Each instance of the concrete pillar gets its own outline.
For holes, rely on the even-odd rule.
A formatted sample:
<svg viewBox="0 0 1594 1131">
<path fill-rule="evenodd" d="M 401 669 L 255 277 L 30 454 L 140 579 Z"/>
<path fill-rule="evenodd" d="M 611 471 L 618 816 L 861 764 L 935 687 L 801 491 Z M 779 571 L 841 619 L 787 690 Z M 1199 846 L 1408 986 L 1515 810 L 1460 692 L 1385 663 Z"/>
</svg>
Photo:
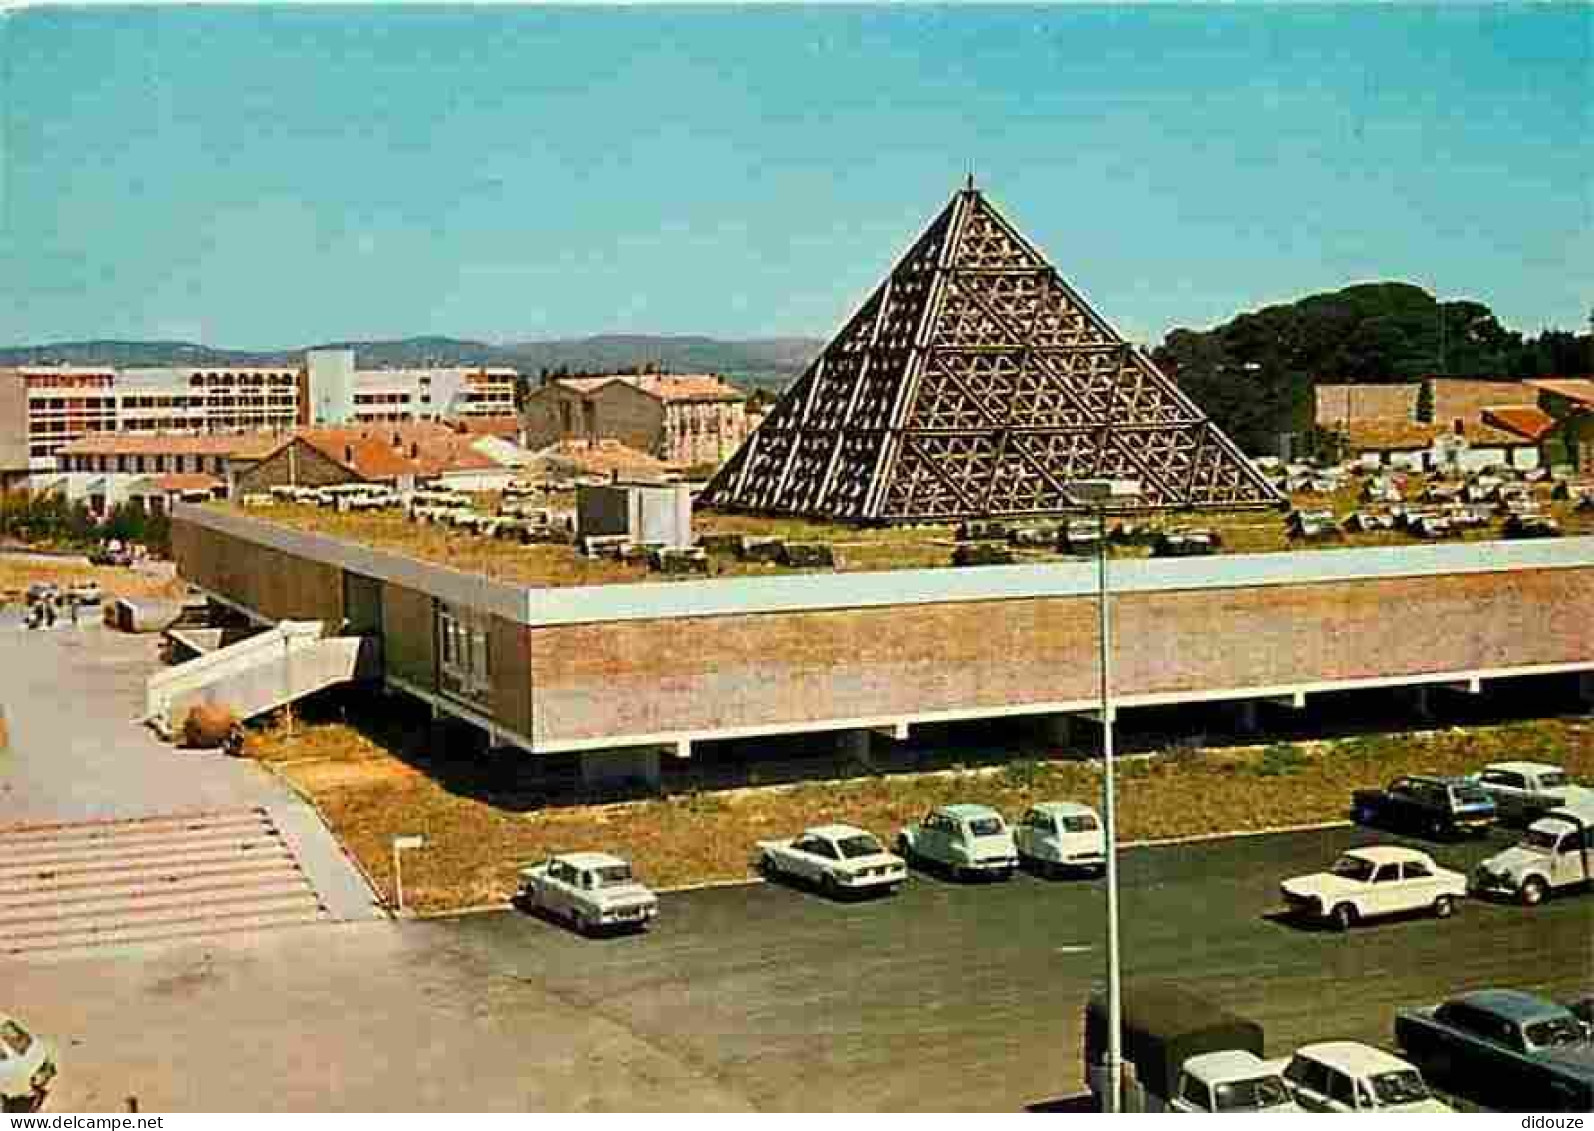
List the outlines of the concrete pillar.
<svg viewBox="0 0 1594 1131">
<path fill-rule="evenodd" d="M 1233 711 L 1236 730 L 1240 735 L 1251 736 L 1255 735 L 1260 731 L 1258 704 L 1256 700 L 1242 700 L 1233 704 Z"/>
<path fill-rule="evenodd" d="M 1578 692 L 1585 708 L 1594 713 L 1594 672 L 1580 672 L 1578 683 Z"/>
<path fill-rule="evenodd" d="M 1417 685 L 1406 689 L 1406 695 L 1413 720 L 1424 723 L 1432 722 L 1433 714 L 1430 698 L 1430 689 L 1425 685 Z"/>
<path fill-rule="evenodd" d="M 845 760 L 857 763 L 867 768 L 872 768 L 871 751 L 871 732 L 867 730 L 845 730 L 837 733 L 837 753 Z"/>
<path fill-rule="evenodd" d="M 589 751 L 580 754 L 580 767 L 583 784 L 591 786 L 620 784 L 639 781 L 656 790 L 661 784 L 661 749 L 656 746 Z"/>
</svg>

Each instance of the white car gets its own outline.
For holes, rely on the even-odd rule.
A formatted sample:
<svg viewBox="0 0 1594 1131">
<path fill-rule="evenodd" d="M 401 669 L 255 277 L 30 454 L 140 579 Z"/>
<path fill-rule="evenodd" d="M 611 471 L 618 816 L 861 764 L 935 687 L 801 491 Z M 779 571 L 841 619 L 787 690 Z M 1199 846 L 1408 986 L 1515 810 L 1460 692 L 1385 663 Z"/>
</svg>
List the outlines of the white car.
<svg viewBox="0 0 1594 1131">
<path fill-rule="evenodd" d="M 1474 872 L 1474 888 L 1480 892 L 1506 895 L 1530 906 L 1538 905 L 1552 890 L 1588 884 L 1594 877 L 1594 798 L 1583 791 L 1560 808 L 1548 812 L 1530 824 L 1519 843 L 1483 861 Z"/>
<path fill-rule="evenodd" d="M 519 900 L 527 907 L 567 921 L 584 934 L 604 928 L 629 927 L 645 929 L 657 915 L 657 895 L 634 878 L 630 865 L 616 856 L 598 852 L 579 852 L 553 856 L 549 860 L 520 870 Z"/>
<path fill-rule="evenodd" d="M 1349 1041 L 1329 1041 L 1302 1047 L 1291 1058 L 1283 1073 L 1301 1110 L 1312 1112 L 1359 1113 L 1446 1113 L 1454 1110 L 1432 1096 L 1419 1070 L 1399 1058 L 1368 1045 Z"/>
<path fill-rule="evenodd" d="M 1526 824 L 1552 809 L 1560 807 L 1572 796 L 1594 793 L 1574 784 L 1564 769 L 1558 765 L 1529 761 L 1505 761 L 1487 764 L 1475 777 L 1477 784 L 1494 799 L 1500 820 Z"/>
<path fill-rule="evenodd" d="M 53 1043 L 33 1035 L 14 1019 L 0 1013 L 0 1110 L 8 1112 L 37 1110 L 57 1072 L 57 1051 Z"/>
<path fill-rule="evenodd" d="M 1043 802 L 1032 806 L 1014 827 L 1014 840 L 1020 860 L 1044 873 L 1053 875 L 1066 870 L 1078 870 L 1099 873 L 1105 869 L 1105 837 L 1100 818 L 1090 807 L 1073 802 Z"/>
<path fill-rule="evenodd" d="M 1170 1111 L 1196 1113 L 1260 1113 L 1275 1114 L 1298 1113 L 1302 1110 L 1293 1100 L 1291 1091 L 1281 1074 L 1283 1062 L 1264 1060 L 1248 1050 L 1224 1050 L 1189 1057 L 1183 1063 L 1176 1096 L 1167 1104 Z"/>
<path fill-rule="evenodd" d="M 1450 916 L 1467 891 L 1467 878 L 1460 873 L 1439 867 L 1428 854 L 1407 848 L 1381 846 L 1352 849 L 1342 854 L 1329 871 L 1285 880 L 1280 889 L 1291 911 L 1324 921 L 1342 931 L 1365 919 L 1427 909 L 1442 919 Z"/>
<path fill-rule="evenodd" d="M 830 895 L 896 890 L 906 879 L 906 866 L 902 858 L 887 851 L 876 837 L 865 830 L 843 824 L 832 824 L 807 829 L 798 837 L 788 840 L 770 840 L 757 842 L 759 869 L 768 876 L 792 878 L 817 885 Z"/>
<path fill-rule="evenodd" d="M 992 877 L 1002 880 L 1009 879 L 1018 866 L 1018 855 L 1012 832 L 999 812 L 985 805 L 964 803 L 943 805 L 930 810 L 921 821 L 905 826 L 899 833 L 897 844 L 902 857 L 917 866 L 933 865 L 960 879 Z"/>
</svg>

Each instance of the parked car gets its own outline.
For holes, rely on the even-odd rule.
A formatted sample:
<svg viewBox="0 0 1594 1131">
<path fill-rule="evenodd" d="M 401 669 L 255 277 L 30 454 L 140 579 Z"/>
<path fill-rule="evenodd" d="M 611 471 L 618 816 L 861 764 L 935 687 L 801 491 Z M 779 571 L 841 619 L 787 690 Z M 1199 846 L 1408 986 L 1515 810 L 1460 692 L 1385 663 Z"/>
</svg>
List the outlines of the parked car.
<svg viewBox="0 0 1594 1131">
<path fill-rule="evenodd" d="M 32 606 L 48 600 L 59 598 L 60 592 L 59 588 L 56 584 L 48 582 L 34 582 L 29 585 L 25 592 L 25 601 L 28 606 Z"/>
<path fill-rule="evenodd" d="M 1291 1057 L 1283 1072 L 1301 1109 L 1308 1111 L 1346 1113 L 1445 1113 L 1454 1110 L 1432 1096 L 1418 1068 L 1386 1052 L 1358 1042 L 1330 1041 L 1303 1046 Z"/>
<path fill-rule="evenodd" d="M 1437 1006 L 1397 1010 L 1394 1033 L 1406 1056 L 1421 1067 L 1430 1078 L 1486 1106 L 1503 1111 L 1594 1111 L 1594 1047 L 1586 1025 L 1566 1007 L 1528 993 L 1506 989 L 1490 989 L 1461 994 Z"/>
<path fill-rule="evenodd" d="M 1014 828 L 1014 842 L 1020 861 L 1050 876 L 1072 869 L 1100 874 L 1105 868 L 1105 836 L 1099 816 L 1090 807 L 1074 802 L 1044 802 L 1031 806 Z"/>
<path fill-rule="evenodd" d="M 1500 821 L 1527 824 L 1549 810 L 1560 807 L 1572 792 L 1587 791 L 1575 785 L 1562 767 L 1553 764 L 1527 761 L 1507 761 L 1487 764 L 1475 778 L 1480 787 L 1494 799 Z"/>
<path fill-rule="evenodd" d="M 1329 871 L 1285 880 L 1280 889 L 1291 911 L 1327 923 L 1342 931 L 1365 919 L 1429 909 L 1438 917 L 1447 918 L 1454 912 L 1457 901 L 1465 896 L 1468 882 L 1464 875 L 1438 866 L 1426 853 L 1401 847 L 1381 846 L 1352 849 L 1342 854 Z"/>
<path fill-rule="evenodd" d="M 1018 854 L 1012 833 L 1000 813 L 986 806 L 974 804 L 950 804 L 931 809 L 922 821 L 902 828 L 898 837 L 898 851 L 908 863 L 934 865 L 944 868 L 957 878 L 968 879 L 984 876 L 1008 879 L 1018 867 Z"/>
<path fill-rule="evenodd" d="M 1192 1057 L 1184 1061 L 1177 1096 L 1168 1104 L 1169 1110 L 1178 1112 L 1231 1114 L 1246 1113 L 1286 1114 L 1302 1112 L 1282 1075 L 1280 1062 L 1263 1060 L 1252 1052 L 1241 1050 L 1225 1050 Z"/>
<path fill-rule="evenodd" d="M 77 605 L 95 605 L 101 603 L 103 595 L 101 587 L 97 582 L 90 581 L 72 584 L 68 590 L 68 598 Z"/>
<path fill-rule="evenodd" d="M 865 830 L 841 823 L 808 828 L 798 837 L 787 840 L 758 841 L 758 865 L 766 875 L 786 877 L 817 885 L 833 897 L 846 893 L 893 892 L 905 881 L 907 870 L 903 859 L 887 851 L 878 839 Z"/>
<path fill-rule="evenodd" d="M 1124 1089 L 1124 1109 L 1131 1111 L 1296 1111 L 1279 1075 L 1279 1064 L 1263 1061 L 1263 1027 L 1176 983 L 1134 981 L 1125 985 L 1122 1002 L 1122 1047 L 1124 1060 L 1134 1068 L 1134 1086 Z M 1085 1011 L 1085 1076 L 1091 1092 L 1101 1101 L 1110 1082 L 1105 1066 L 1109 1030 L 1107 996 L 1099 989 L 1089 997 Z"/>
<path fill-rule="evenodd" d="M 55 1044 L 32 1034 L 13 1018 L 0 1014 L 0 1109 L 7 1112 L 32 1111 L 40 1107 L 57 1073 L 58 1055 Z"/>
<path fill-rule="evenodd" d="M 1356 790 L 1352 800 L 1352 815 L 1357 824 L 1382 826 L 1415 831 L 1435 838 L 1485 832 L 1496 819 L 1495 802 L 1478 783 L 1468 778 L 1427 775 L 1411 775 L 1394 779 L 1383 789 Z"/>
<path fill-rule="evenodd" d="M 1473 888 L 1481 894 L 1504 895 L 1534 907 L 1553 891 L 1583 886 L 1594 877 L 1594 796 L 1579 796 L 1560 808 L 1548 812 L 1529 826 L 1518 844 L 1484 860 L 1474 869 Z"/>
<path fill-rule="evenodd" d="M 657 915 L 657 896 L 634 877 L 630 865 L 621 858 L 602 852 L 579 852 L 552 856 L 546 861 L 520 870 L 519 900 L 530 910 L 539 910 L 566 921 L 583 933 L 592 933 L 604 928 L 629 927 L 645 930 Z"/>
</svg>

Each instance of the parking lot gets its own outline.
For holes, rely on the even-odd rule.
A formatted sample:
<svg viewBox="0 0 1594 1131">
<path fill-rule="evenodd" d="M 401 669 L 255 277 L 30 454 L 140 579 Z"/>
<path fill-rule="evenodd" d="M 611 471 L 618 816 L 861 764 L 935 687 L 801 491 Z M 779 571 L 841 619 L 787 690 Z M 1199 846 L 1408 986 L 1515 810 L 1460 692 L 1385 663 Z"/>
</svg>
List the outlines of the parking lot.
<svg viewBox="0 0 1594 1131">
<path fill-rule="evenodd" d="M 761 1109 L 1012 1110 L 1053 1101 L 1082 1087 L 1080 1042 L 1082 1003 L 1104 970 L 1100 881 L 1045 881 L 1024 874 L 1005 884 L 960 884 L 920 874 L 895 898 L 839 905 L 810 892 L 774 885 L 717 889 L 665 897 L 652 935 L 589 940 L 518 912 L 437 921 L 479 963 L 511 973 L 705 1067 Z M 1271 1055 L 1317 1039 L 1344 1038 L 1389 1045 L 1396 1007 L 1431 1002 L 1463 989 L 1506 985 L 1565 997 L 1594 983 L 1594 897 L 1556 899 L 1533 911 L 1469 900 L 1449 922 L 1422 918 L 1377 923 L 1340 935 L 1276 921 L 1279 879 L 1324 867 L 1348 845 L 1400 839 L 1345 829 L 1125 852 L 1122 871 L 1124 976 L 1175 979 L 1263 1022 Z M 1510 838 L 1499 831 L 1489 841 L 1425 847 L 1443 864 L 1466 869 Z"/>
</svg>

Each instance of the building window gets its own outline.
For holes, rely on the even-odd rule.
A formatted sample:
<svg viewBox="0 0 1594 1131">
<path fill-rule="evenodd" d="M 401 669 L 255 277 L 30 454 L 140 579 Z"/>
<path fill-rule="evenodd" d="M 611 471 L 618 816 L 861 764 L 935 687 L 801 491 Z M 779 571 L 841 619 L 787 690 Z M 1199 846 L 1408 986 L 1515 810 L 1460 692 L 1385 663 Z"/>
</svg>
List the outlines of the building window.
<svg viewBox="0 0 1594 1131">
<path fill-rule="evenodd" d="M 438 602 L 436 613 L 439 657 L 440 691 L 485 706 L 490 704 L 491 692 L 488 617 L 479 611 Z"/>
</svg>

